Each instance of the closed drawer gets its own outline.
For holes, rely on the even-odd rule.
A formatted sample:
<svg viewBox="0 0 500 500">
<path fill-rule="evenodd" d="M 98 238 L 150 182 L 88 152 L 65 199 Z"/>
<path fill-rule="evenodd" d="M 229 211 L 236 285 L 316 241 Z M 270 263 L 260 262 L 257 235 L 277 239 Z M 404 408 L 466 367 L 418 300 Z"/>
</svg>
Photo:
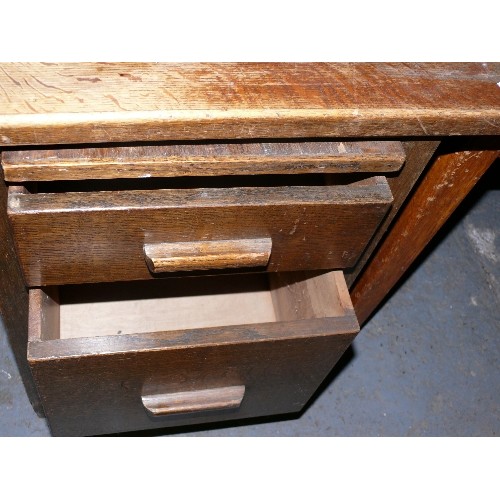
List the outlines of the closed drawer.
<svg viewBox="0 0 500 500">
<path fill-rule="evenodd" d="M 30 316 L 28 358 L 52 432 L 57 435 L 92 435 L 242 418 L 300 411 L 353 339 L 359 329 L 342 273 L 335 271 L 326 273 L 293 273 L 259 274 L 173 279 L 128 284 L 106 284 L 30 290 Z"/>
<path fill-rule="evenodd" d="M 144 178 L 190 176 L 251 175 L 325 173 L 379 173 L 399 170 L 406 159 L 401 142 L 395 141 L 354 141 L 334 142 L 327 140 L 296 140 L 267 142 L 237 141 L 222 143 L 209 142 L 201 143 L 161 144 L 107 147 L 12 150 L 2 152 L 2 163 L 6 181 L 11 182 L 53 181 L 62 180 Z"/>
<path fill-rule="evenodd" d="M 317 269 L 341 269 L 353 266 L 387 211 L 393 199 L 385 177 L 372 178 L 344 185 L 274 186 L 215 188 L 72 192 L 24 193 L 12 188 L 9 192 L 8 211 L 21 265 L 29 286 L 90 282 L 142 280 L 164 275 L 163 271 L 185 271 L 186 267 L 170 265 L 178 255 L 178 262 L 190 261 L 196 252 L 203 257 L 205 251 L 210 265 L 201 269 L 245 267 L 274 272 Z"/>
</svg>

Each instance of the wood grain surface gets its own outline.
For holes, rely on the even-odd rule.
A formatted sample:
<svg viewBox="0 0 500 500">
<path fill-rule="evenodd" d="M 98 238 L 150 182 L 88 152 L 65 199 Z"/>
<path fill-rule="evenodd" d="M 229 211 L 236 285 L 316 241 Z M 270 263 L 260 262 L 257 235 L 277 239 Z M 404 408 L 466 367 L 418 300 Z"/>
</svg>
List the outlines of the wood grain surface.
<svg viewBox="0 0 500 500">
<path fill-rule="evenodd" d="M 158 177 L 189 176 L 244 175 L 325 173 L 384 172 L 399 170 L 406 158 L 401 143 L 396 141 L 366 141 L 336 142 L 315 140 L 311 141 L 207 143 L 192 143 L 112 147 L 100 148 L 68 148 L 33 150 L 7 150 L 2 153 L 1 161 L 6 180 L 10 182 Z"/>
<path fill-rule="evenodd" d="M 185 330 L 246 324 L 275 322 L 276 320 L 271 294 L 265 273 L 249 273 L 242 275 L 236 274 L 155 280 L 151 281 L 103 283 L 84 285 L 72 285 L 59 287 L 60 302 L 57 308 L 60 319 L 60 328 L 51 328 L 46 322 L 42 327 L 42 340 L 48 340 L 50 334 L 63 339 L 95 336 L 122 335 L 172 330 Z M 47 302 L 44 306 L 47 312 Z M 38 297 L 35 293 L 33 300 Z"/>
<path fill-rule="evenodd" d="M 14 192 L 9 196 L 9 215 L 17 245 L 18 254 L 27 282 L 32 286 L 54 284 L 149 279 L 153 277 L 148 268 L 143 251 L 144 244 L 178 243 L 184 241 L 209 241 L 262 238 L 272 238 L 272 251 L 266 271 L 345 268 L 353 265 L 390 206 L 392 195 L 384 177 L 374 177 L 367 181 L 338 186 L 298 186 L 263 188 L 194 189 L 172 190 L 25 194 Z"/>
<path fill-rule="evenodd" d="M 229 409 L 239 408 L 243 399 L 245 391 L 245 386 L 239 386 L 221 387 L 213 389 L 206 389 L 191 391 L 186 391 L 163 394 L 143 394 L 141 398 L 143 404 L 147 411 L 154 416 L 161 416 L 186 413 L 192 413 L 202 411 L 217 411 Z"/>
<path fill-rule="evenodd" d="M 7 189 L 3 179 L 3 173 L 0 168 L 0 315 L 12 349 L 18 368 L 31 403 L 36 412 L 41 416 L 43 412 L 35 385 L 26 358 L 28 335 L 28 294 L 17 259 L 13 239 L 7 217 Z"/>
<path fill-rule="evenodd" d="M 320 317 L 332 317 L 341 316 L 348 312 L 352 315 L 352 304 L 343 274 L 338 272 L 330 272 L 330 279 L 325 279 L 324 274 L 313 271 L 309 273 L 301 272 L 275 273 L 269 274 L 268 277 L 272 292 L 272 297 L 277 321 L 292 321 L 300 319 L 310 319 Z"/>
<path fill-rule="evenodd" d="M 268 238 L 209 241 L 181 242 L 150 244 L 144 244 L 144 251 L 145 259 L 149 269 L 152 273 L 203 270 L 250 267 L 262 267 L 267 266 L 272 250 L 272 240 Z"/>
<path fill-rule="evenodd" d="M 28 356 L 43 402 L 53 434 L 71 436 L 109 433 L 233 419 L 300 411 L 356 335 L 359 328 L 351 305 L 334 317 L 310 317 L 310 311 L 304 310 L 307 319 L 257 324 L 125 335 L 116 335 L 43 341 L 42 320 L 33 321 Z M 201 411 L 195 414 L 152 417 L 142 403 L 142 394 L 164 394 L 245 385 L 245 395 L 238 409 L 205 412 Z M 337 282 L 339 272 L 323 274 L 322 280 Z M 43 310 L 33 303 L 32 319 L 43 315 Z M 31 290 L 31 296 L 43 293 L 39 290 Z M 325 288 L 331 290 L 336 288 L 329 283 Z M 276 316 L 287 315 L 276 310 Z M 287 286 L 296 286 L 290 280 Z"/>
<path fill-rule="evenodd" d="M 2 63 L 0 67 L 0 145 L 67 144 L 136 141 L 286 137 L 359 137 L 452 135 L 459 134 L 497 134 L 500 126 L 500 65 L 496 63 L 391 63 L 229 63 L 207 64 L 119 63 Z"/>
<path fill-rule="evenodd" d="M 350 289 L 353 284 L 362 271 L 372 253 L 383 238 L 400 209 L 413 189 L 420 176 L 428 164 L 440 143 L 439 141 L 423 141 L 403 141 L 406 157 L 406 161 L 404 167 L 400 171 L 389 174 L 386 177 L 394 198 L 390 208 L 381 224 L 379 226 L 354 267 L 345 270 L 345 279 Z"/>
<path fill-rule="evenodd" d="M 364 323 L 425 247 L 484 173 L 498 156 L 498 150 L 494 149 L 488 150 L 485 144 L 472 139 L 459 143 L 460 151 L 441 152 L 423 178 L 414 194 L 398 217 L 390 231 L 372 258 L 352 290 L 352 299 L 360 323 Z M 500 145 L 498 140 L 489 141 L 489 147 L 496 148 Z"/>
</svg>

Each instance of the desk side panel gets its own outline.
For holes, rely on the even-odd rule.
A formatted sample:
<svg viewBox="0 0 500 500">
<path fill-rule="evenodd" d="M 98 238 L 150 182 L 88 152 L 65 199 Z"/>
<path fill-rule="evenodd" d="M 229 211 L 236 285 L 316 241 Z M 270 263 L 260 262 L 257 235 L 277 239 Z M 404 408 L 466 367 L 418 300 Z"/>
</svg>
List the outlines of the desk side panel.
<svg viewBox="0 0 500 500">
<path fill-rule="evenodd" d="M 43 410 L 30 371 L 27 360 L 28 322 L 28 294 L 17 259 L 15 248 L 6 213 L 7 203 L 7 188 L 4 181 L 3 172 L 0 166 L 0 313 L 21 375 L 32 406 L 39 416 L 43 416 Z"/>
</svg>

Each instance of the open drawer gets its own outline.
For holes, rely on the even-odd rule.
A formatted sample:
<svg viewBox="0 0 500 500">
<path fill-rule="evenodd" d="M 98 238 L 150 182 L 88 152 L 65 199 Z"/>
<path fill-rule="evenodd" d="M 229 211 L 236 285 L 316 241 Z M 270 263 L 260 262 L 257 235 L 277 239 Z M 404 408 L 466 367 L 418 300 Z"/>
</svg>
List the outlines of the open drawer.
<svg viewBox="0 0 500 500">
<path fill-rule="evenodd" d="M 272 272 L 323 269 L 343 269 L 354 265 L 392 203 L 392 194 L 385 178 L 378 176 L 347 184 L 333 185 L 315 185 L 294 185 L 159 189 L 140 190 L 136 180 L 133 189 L 83 192 L 20 192 L 16 186 L 9 189 L 8 211 L 19 258 L 28 286 L 34 286 L 150 279 L 174 271 L 244 268 Z"/>
<path fill-rule="evenodd" d="M 56 435 L 92 435 L 243 418 L 300 411 L 351 342 L 359 329 L 342 271 L 305 273 L 248 274 L 191 278 L 177 278 L 128 284 L 115 283 L 30 290 L 30 314 L 28 358 L 52 432 Z"/>
</svg>

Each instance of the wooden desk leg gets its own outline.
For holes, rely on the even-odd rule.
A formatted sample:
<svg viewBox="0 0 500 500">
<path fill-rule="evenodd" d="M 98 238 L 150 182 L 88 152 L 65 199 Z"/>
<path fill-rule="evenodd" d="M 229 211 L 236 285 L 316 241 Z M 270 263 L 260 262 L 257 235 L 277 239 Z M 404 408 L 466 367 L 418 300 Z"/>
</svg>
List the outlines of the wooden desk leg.
<svg viewBox="0 0 500 500">
<path fill-rule="evenodd" d="M 43 411 L 35 385 L 27 361 L 28 321 L 28 294 L 17 259 L 13 241 L 7 217 L 7 191 L 1 167 L 0 170 L 0 313 L 27 393 L 33 407 L 39 416 L 44 416 Z"/>
<path fill-rule="evenodd" d="M 375 310 L 387 294 L 398 281 L 427 244 L 498 156 L 498 150 L 472 150 L 475 143 L 471 139 L 464 148 L 470 147 L 470 151 L 456 151 L 438 156 L 425 174 L 412 197 L 400 213 L 393 226 L 355 284 L 351 293 L 352 299 L 359 323 L 363 324 Z"/>
</svg>

